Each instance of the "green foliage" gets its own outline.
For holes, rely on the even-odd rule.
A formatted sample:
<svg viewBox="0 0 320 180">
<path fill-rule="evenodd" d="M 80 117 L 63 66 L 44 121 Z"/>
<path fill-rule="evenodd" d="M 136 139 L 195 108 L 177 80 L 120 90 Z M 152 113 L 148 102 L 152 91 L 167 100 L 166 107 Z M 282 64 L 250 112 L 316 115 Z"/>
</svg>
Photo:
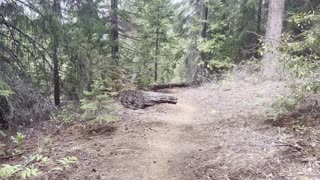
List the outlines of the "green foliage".
<svg viewBox="0 0 320 180">
<path fill-rule="evenodd" d="M 292 84 L 291 87 L 293 90 L 294 96 L 297 101 L 299 101 L 309 94 L 318 93 L 320 92 L 320 84 L 319 80 L 320 76 L 319 71 L 320 73 L 320 48 L 320 42 L 319 40 L 320 36 L 320 32 L 317 24 L 320 23 L 320 10 L 316 9 L 315 11 L 306 12 L 302 12 L 292 15 L 288 21 L 292 31 L 287 31 L 284 37 L 285 42 L 281 48 L 283 60 L 290 75 L 296 78 L 301 79 L 301 83 L 297 84 Z"/>
<path fill-rule="evenodd" d="M 53 54 L 56 54 L 58 59 L 59 77 L 61 81 L 61 96 L 63 102 L 87 98 L 86 90 L 90 92 L 97 81 L 103 82 L 105 87 L 110 87 L 117 91 L 127 84 L 133 84 L 142 87 L 155 83 L 164 83 L 176 80 L 184 80 L 183 75 L 192 70 L 184 68 L 191 64 L 185 59 L 191 59 L 197 67 L 199 63 L 199 52 L 204 52 L 209 76 L 230 69 L 231 65 L 245 59 L 250 59 L 255 52 L 249 53 L 243 51 L 256 44 L 257 37 L 250 35 L 249 31 L 257 32 L 256 23 L 258 5 L 256 0 L 202 1 L 188 0 L 184 1 L 158 0 L 148 0 L 118 1 L 118 14 L 119 38 L 117 42 L 119 46 L 119 59 L 116 63 L 111 56 L 111 49 L 114 45 L 111 36 L 111 23 L 109 15 L 110 9 L 110 1 L 99 0 L 95 1 L 58 1 L 62 7 L 61 15 L 51 1 L 26 0 L 26 2 L 3 2 L 0 9 L 7 23 L 1 22 L 2 45 L 6 50 L 4 56 L 10 59 L 1 61 L 1 65 L 6 64 L 5 72 L 1 76 L 15 77 L 12 79 L 24 80 L 45 95 L 51 97 L 53 88 L 51 83 L 53 62 Z M 208 26 L 208 37 L 205 41 L 199 37 L 203 21 L 201 17 L 201 3 L 205 3 L 209 6 Z M 84 109 L 96 112 L 99 107 L 99 103 L 89 102 L 82 104 Z M 15 89 L 9 88 L 4 89 L 0 88 L 0 96 L 12 96 L 12 91 L 19 95 Z M 158 66 L 158 82 L 154 80 L 156 62 Z M 60 119 L 68 119 L 68 112 L 63 112 Z M 129 75 L 137 75 L 130 80 Z M 196 50 L 190 51 L 190 46 Z M 157 39 L 159 45 L 156 49 Z M 7 66 L 6 61 L 11 63 Z M 11 27 L 6 24 L 15 25 Z M 266 10 L 264 5 L 262 10 Z"/>
<path fill-rule="evenodd" d="M 89 111 L 94 111 L 98 110 L 98 104 L 99 106 L 98 102 L 90 102 L 86 103 L 84 102 L 81 107 L 81 109 Z"/>
<path fill-rule="evenodd" d="M 8 136 L 7 135 L 4 131 L 0 130 L 0 136 L 4 137 Z"/>
<path fill-rule="evenodd" d="M 184 49 L 184 58 L 187 69 L 183 71 L 188 72 L 192 71 L 189 65 L 196 61 L 196 65 L 201 69 L 205 68 L 205 76 L 209 78 L 216 77 L 233 69 L 234 65 L 240 62 L 249 60 L 258 55 L 259 45 L 258 37 L 253 32 L 260 34 L 261 32 L 256 31 L 264 30 L 263 25 L 265 22 L 265 7 L 262 3 L 261 20 L 259 25 L 257 21 L 258 11 L 259 5 L 256 0 L 242 0 L 244 1 L 233 0 L 229 1 L 189 1 L 177 3 L 178 9 L 176 25 L 180 25 L 175 29 L 182 34 L 180 41 L 182 41 L 180 48 Z M 205 39 L 201 38 L 202 25 L 203 19 L 203 2 L 205 2 L 209 9 L 207 22 L 208 26 L 207 34 Z M 192 50 L 195 46 L 197 50 Z M 201 70 L 200 76 L 203 75 Z M 191 16 L 190 12 L 194 12 Z M 185 40 L 187 37 L 188 41 Z"/>
<path fill-rule="evenodd" d="M 20 179 L 27 179 L 38 176 L 41 174 L 37 166 L 34 165 L 39 165 L 48 163 L 49 159 L 48 157 L 41 154 L 35 154 L 28 157 L 24 157 L 25 161 L 22 163 L 14 165 L 7 164 L 3 164 L 1 168 L 0 169 L 0 178 L 7 179 L 15 179 L 20 176 Z M 15 153 L 21 153 L 20 150 L 22 144 L 25 138 L 24 134 L 18 133 L 14 136 L 9 137 L 12 141 L 14 143 L 18 146 L 11 154 L 11 155 L 15 155 Z M 0 144 L 0 156 L 6 155 L 4 152 L 3 147 L 5 147 L 5 144 Z M 6 136 L 5 132 L 0 131 L 2 135 L 2 136 Z"/>
<path fill-rule="evenodd" d="M 100 115 L 98 116 L 94 119 L 89 121 L 89 123 L 94 124 L 98 123 L 99 124 L 105 123 L 107 122 L 111 122 L 118 121 L 119 119 L 119 117 L 118 116 L 106 114 L 107 115 Z"/>
<path fill-rule="evenodd" d="M 32 165 L 28 167 L 24 169 L 24 170 L 20 172 L 20 175 L 21 179 L 27 179 L 33 177 L 39 176 L 41 174 L 38 169 L 39 168 L 36 168 Z"/>
<path fill-rule="evenodd" d="M 14 173 L 15 174 L 23 167 L 20 165 L 12 165 L 4 164 L 0 170 L 0 177 L 4 179 L 6 179 L 14 177 Z M 30 166 L 25 168 L 19 173 L 19 177 L 22 179 L 26 179 L 40 175 L 40 174 L 39 170 L 32 165 Z"/>
<path fill-rule="evenodd" d="M 54 118 L 54 122 L 57 123 L 65 125 L 67 125 L 71 124 L 76 121 L 77 117 L 77 109 L 74 105 L 73 102 L 71 105 L 71 103 L 66 105 L 65 105 L 62 110 L 58 112 Z"/>
<path fill-rule="evenodd" d="M 6 179 L 12 177 L 14 174 L 15 173 L 23 166 L 19 165 L 13 165 L 3 164 L 1 168 L 0 169 L 0 177 L 4 179 Z"/>
<path fill-rule="evenodd" d="M 283 114 L 293 110 L 296 106 L 298 102 L 295 98 L 288 96 L 282 96 L 284 97 L 280 97 L 276 102 L 274 102 L 272 106 L 274 115 L 276 117 L 281 114 Z"/>
<path fill-rule="evenodd" d="M 5 150 L 4 152 L 4 147 L 5 147 L 7 146 L 0 141 L 0 157 L 6 155 Z M 6 137 L 7 135 L 4 131 L 0 130 L 0 137 Z"/>
<path fill-rule="evenodd" d="M 14 94 L 12 91 L 11 89 L 10 91 L 10 87 L 0 79 L 0 98 L 1 96 L 8 97 Z"/>
<path fill-rule="evenodd" d="M 78 162 L 78 158 L 74 156 L 67 156 L 69 157 L 65 157 L 57 161 L 64 169 L 69 167 L 70 165 L 75 164 Z"/>
<path fill-rule="evenodd" d="M 143 11 L 137 11 L 139 12 L 133 21 L 138 25 L 138 33 L 134 34 L 140 39 L 132 41 L 134 49 L 132 69 L 137 75 L 135 82 L 138 86 L 143 87 L 155 83 L 154 77 L 155 69 L 155 63 L 158 63 L 158 67 L 157 72 L 159 81 L 163 83 L 168 82 L 173 78 L 175 66 L 178 60 L 176 53 L 178 48 L 177 43 L 180 40 L 175 37 L 175 33 L 172 31 L 174 14 L 172 5 L 169 0 L 160 1 L 156 0 L 152 0 L 148 1 L 141 1 L 141 4 L 138 3 L 137 9 L 143 9 Z M 158 50 L 156 46 L 157 38 L 159 43 Z"/>
<path fill-rule="evenodd" d="M 15 93 L 11 92 L 13 91 L 7 90 L 0 90 L 0 96 L 8 97 L 9 96 Z"/>
<path fill-rule="evenodd" d="M 50 159 L 48 157 L 41 154 L 36 154 L 29 157 L 30 158 L 25 158 L 26 160 L 24 163 L 16 165 L 3 164 L 1 168 L 0 169 L 0 178 L 5 179 L 17 179 L 18 177 L 21 179 L 27 179 L 31 178 L 38 177 L 43 173 L 39 171 L 39 168 L 44 166 L 44 165 L 49 163 Z M 78 161 L 77 157 L 72 156 L 68 156 L 54 162 L 55 163 L 59 165 L 48 172 L 55 171 L 63 172 L 73 164 L 76 164 Z"/>
<path fill-rule="evenodd" d="M 0 143 L 0 157 L 6 155 L 5 150 L 4 152 L 4 147 L 6 147 L 6 145 L 2 143 Z"/>
<path fill-rule="evenodd" d="M 34 167 L 34 165 L 29 166 L 25 168 L 22 167 L 22 165 L 12 165 L 4 164 L 0 169 L 0 177 L 4 179 L 8 179 L 16 176 L 13 176 L 20 171 L 19 176 L 22 179 L 28 179 L 30 178 L 39 176 L 41 174 L 38 169 L 39 168 Z"/>
<path fill-rule="evenodd" d="M 117 108 L 113 104 L 114 100 L 112 99 L 119 94 L 111 89 L 113 88 L 106 88 L 103 80 L 98 80 L 94 82 L 92 92 L 85 91 L 84 93 L 85 97 L 81 101 L 81 107 L 82 111 L 83 111 L 81 116 L 84 120 L 88 120 L 91 123 L 98 123 L 109 122 L 118 120 L 119 119 L 115 116 L 109 114 Z"/>
<path fill-rule="evenodd" d="M 61 172 L 67 169 L 67 167 L 68 169 L 70 165 L 75 164 L 78 162 L 78 158 L 73 156 L 67 156 L 69 157 L 65 157 L 57 161 L 58 162 L 60 166 L 58 166 L 52 169 L 55 171 L 57 171 Z"/>
<path fill-rule="evenodd" d="M 216 70 L 216 74 L 221 74 L 225 73 L 233 68 L 235 65 L 231 59 L 227 57 L 223 60 L 211 60 L 209 63 L 207 68 L 210 70 Z"/>
<path fill-rule="evenodd" d="M 279 114 L 294 110 L 299 103 L 307 96 L 311 94 L 316 94 L 320 93 L 320 84 L 319 80 L 320 76 L 320 68 L 319 63 L 320 51 L 319 47 L 320 43 L 319 39 L 320 37 L 320 32 L 317 24 L 320 23 L 319 9 L 318 8 L 314 11 L 300 12 L 291 14 L 287 21 L 288 23 L 288 27 L 283 37 L 284 41 L 280 49 L 282 53 L 282 60 L 285 65 L 285 69 L 289 75 L 298 81 L 288 85 L 292 90 L 292 94 L 280 98 L 274 105 L 274 109 L 278 115 Z"/>
<path fill-rule="evenodd" d="M 22 134 L 18 132 L 15 136 L 11 136 L 11 140 L 17 145 L 20 146 L 23 142 L 25 138 L 26 137 Z"/>
<path fill-rule="evenodd" d="M 37 154 L 33 156 L 31 156 L 30 161 L 38 162 L 42 162 L 46 164 L 47 162 L 48 164 L 49 158 L 48 157 L 41 154 Z"/>
</svg>

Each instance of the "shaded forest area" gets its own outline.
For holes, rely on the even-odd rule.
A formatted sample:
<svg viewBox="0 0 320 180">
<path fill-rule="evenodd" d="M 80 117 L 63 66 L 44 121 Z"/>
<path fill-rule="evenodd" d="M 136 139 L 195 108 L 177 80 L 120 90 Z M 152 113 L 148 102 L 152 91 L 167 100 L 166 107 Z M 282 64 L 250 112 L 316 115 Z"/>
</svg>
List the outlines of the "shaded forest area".
<svg viewBox="0 0 320 180">
<path fill-rule="evenodd" d="M 1 129 L 15 131 L 25 127 L 36 127 L 40 124 L 50 122 L 64 125 L 76 122 L 103 123 L 117 121 L 120 117 L 114 113 L 119 108 L 117 102 L 121 96 L 131 94 L 125 101 L 128 107 L 146 107 L 162 102 L 177 103 L 177 98 L 172 95 L 146 91 L 155 91 L 166 88 L 200 85 L 230 78 L 240 81 L 254 77 L 261 81 L 285 81 L 291 91 L 273 104 L 281 120 L 269 123 L 278 126 L 292 126 L 302 128 L 306 126 L 317 126 L 319 116 L 318 96 L 320 89 L 320 73 L 319 69 L 320 55 L 320 0 L 145 0 L 0 0 L 0 137 L 6 134 Z M 6 172 L 8 178 L 20 171 L 26 173 L 20 177 L 27 177 L 36 174 L 37 169 L 26 169 L 27 165 L 0 169 L 0 178 Z M 18 147 L 22 142 L 25 135 L 18 133 L 10 138 Z M 0 142 L 0 156 L 9 157 L 22 155 L 20 151 L 12 153 L 2 152 L 2 146 Z M 66 166 L 75 162 L 76 158 L 71 156 L 61 160 L 61 164 Z M 132 105 L 132 97 L 136 98 L 137 104 Z M 306 117 L 306 112 L 310 121 L 300 120 Z M 46 158 L 37 156 L 39 162 Z"/>
<path fill-rule="evenodd" d="M 269 56 L 265 62 L 264 67 L 273 67 L 270 59 L 278 59 L 266 52 L 270 46 L 267 40 L 273 38 L 281 40 L 282 25 L 275 21 L 270 27 L 280 27 L 277 32 L 266 34 L 267 42 L 264 38 L 266 30 L 268 15 L 268 1 L 258 0 L 203 1 L 199 0 L 183 1 L 116 1 L 66 1 L 58 0 L 52 1 L 8 0 L 1 3 L 1 114 L 1 122 L 11 127 L 30 124 L 30 121 L 47 120 L 52 110 L 71 101 L 79 106 L 81 100 L 85 99 L 87 95 L 94 92 L 99 94 L 120 92 L 124 90 L 136 87 L 141 88 L 154 84 L 163 84 L 173 82 L 205 82 L 218 78 L 224 73 L 231 70 L 239 63 L 256 62 L 264 56 Z M 298 75 L 307 74 L 312 67 L 303 67 L 316 65 L 309 58 L 317 59 L 317 8 L 319 1 L 288 1 L 285 12 L 284 35 L 286 42 L 282 48 L 284 58 L 293 69 Z M 269 16 L 283 19 L 281 10 L 269 8 L 270 12 L 280 12 Z M 274 72 L 268 72 L 264 74 L 278 74 Z M 277 42 L 276 49 L 281 44 Z"/>
</svg>

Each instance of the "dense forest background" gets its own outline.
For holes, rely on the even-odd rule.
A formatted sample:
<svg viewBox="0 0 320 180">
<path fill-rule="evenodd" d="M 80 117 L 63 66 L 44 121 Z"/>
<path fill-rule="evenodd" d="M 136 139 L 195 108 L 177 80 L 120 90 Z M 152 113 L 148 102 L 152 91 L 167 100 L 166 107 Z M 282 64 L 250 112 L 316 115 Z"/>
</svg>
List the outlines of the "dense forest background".
<svg viewBox="0 0 320 180">
<path fill-rule="evenodd" d="M 319 143 L 320 125 L 320 0 L 0 0 L 0 179 L 178 179 L 320 179 L 320 147 Z"/>
<path fill-rule="evenodd" d="M 180 82 L 199 83 L 221 78 L 223 74 L 234 69 L 237 65 L 247 63 L 259 63 L 268 49 L 264 38 L 266 33 L 268 14 L 269 1 L 265 0 L 144 0 L 34 0 L 2 0 L 0 4 L 0 116 L 1 122 L 13 127 L 25 125 L 38 120 L 48 119 L 51 111 L 72 101 L 77 107 L 89 102 L 87 97 L 106 98 L 98 95 L 107 93 L 108 97 L 116 96 L 122 90 L 136 87 L 143 88 L 153 84 L 161 84 L 173 82 Z M 284 69 L 296 77 L 314 79 L 318 76 L 317 70 L 319 56 L 318 46 L 319 42 L 318 13 L 319 0 L 287 0 L 284 13 L 284 19 L 283 42 L 279 48 L 281 52 L 281 62 L 285 63 Z M 317 90 L 317 82 L 308 81 L 307 90 Z"/>
</svg>

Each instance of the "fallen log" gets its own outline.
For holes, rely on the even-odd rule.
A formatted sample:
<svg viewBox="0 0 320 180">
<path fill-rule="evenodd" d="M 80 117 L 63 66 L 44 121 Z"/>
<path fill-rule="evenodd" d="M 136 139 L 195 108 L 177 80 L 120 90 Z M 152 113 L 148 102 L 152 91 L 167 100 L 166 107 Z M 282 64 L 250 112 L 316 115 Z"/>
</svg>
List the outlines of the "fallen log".
<svg viewBox="0 0 320 180">
<path fill-rule="evenodd" d="M 151 106 L 162 103 L 166 103 L 175 104 L 177 103 L 177 98 L 174 96 L 162 93 L 155 92 L 151 92 L 139 90 L 128 90 L 123 93 L 121 98 L 121 102 L 126 108 L 137 109 L 142 109 L 146 107 Z"/>
<path fill-rule="evenodd" d="M 178 88 L 184 87 L 188 87 L 192 85 L 191 83 L 181 82 L 183 83 L 175 83 L 163 84 L 153 85 L 149 86 L 149 89 L 155 91 L 162 89 L 173 88 L 180 87 Z"/>
</svg>

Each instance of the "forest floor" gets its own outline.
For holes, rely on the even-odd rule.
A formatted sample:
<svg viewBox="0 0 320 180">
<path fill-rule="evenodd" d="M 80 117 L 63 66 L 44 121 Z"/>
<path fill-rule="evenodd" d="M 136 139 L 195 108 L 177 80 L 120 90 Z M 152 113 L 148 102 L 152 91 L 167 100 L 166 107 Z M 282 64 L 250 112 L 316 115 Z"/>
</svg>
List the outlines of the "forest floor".
<svg viewBox="0 0 320 180">
<path fill-rule="evenodd" d="M 50 136 L 51 142 L 48 153 L 50 158 L 58 159 L 67 156 L 75 156 L 79 158 L 79 163 L 63 173 L 57 175 L 47 174 L 45 178 L 68 179 L 85 179 L 89 180 L 96 179 L 124 180 L 128 179 L 161 180 L 228 179 L 232 180 L 249 179 L 320 179 L 319 158 L 312 156 L 305 156 L 302 145 L 297 145 L 297 135 L 286 130 L 287 128 L 273 126 L 268 122 L 273 113 L 271 106 L 277 99 L 288 92 L 283 82 L 270 82 L 258 83 L 239 81 L 241 82 L 230 82 L 226 81 L 216 84 L 209 84 L 199 87 L 165 90 L 178 97 L 178 104 L 174 105 L 168 104 L 162 104 L 142 110 L 134 110 L 124 109 L 117 112 L 122 116 L 122 120 L 111 124 L 91 126 L 80 124 L 65 128 Z M 28 140 L 31 142 L 37 140 L 36 138 L 49 136 L 47 131 Z"/>
</svg>

